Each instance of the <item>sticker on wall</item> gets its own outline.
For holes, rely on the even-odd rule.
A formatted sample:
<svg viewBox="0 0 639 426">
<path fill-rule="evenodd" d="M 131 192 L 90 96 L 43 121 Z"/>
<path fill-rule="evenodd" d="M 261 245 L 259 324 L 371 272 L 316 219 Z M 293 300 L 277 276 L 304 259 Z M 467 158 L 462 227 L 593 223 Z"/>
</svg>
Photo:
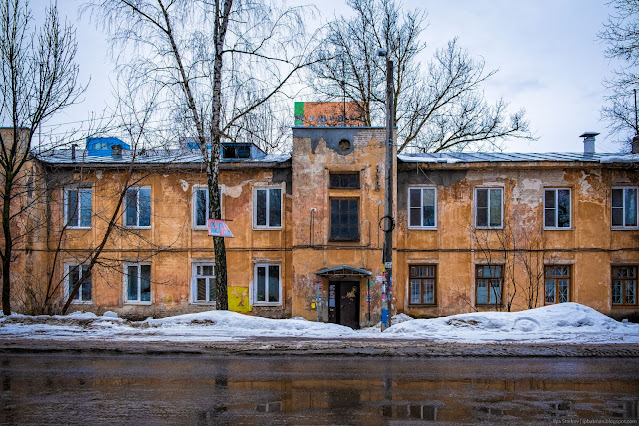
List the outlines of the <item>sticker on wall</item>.
<svg viewBox="0 0 639 426">
<path fill-rule="evenodd" d="M 228 286 L 228 306 L 230 311 L 242 313 L 246 313 L 251 312 L 252 308 L 249 302 L 249 291 L 248 287 L 232 287 Z"/>
</svg>

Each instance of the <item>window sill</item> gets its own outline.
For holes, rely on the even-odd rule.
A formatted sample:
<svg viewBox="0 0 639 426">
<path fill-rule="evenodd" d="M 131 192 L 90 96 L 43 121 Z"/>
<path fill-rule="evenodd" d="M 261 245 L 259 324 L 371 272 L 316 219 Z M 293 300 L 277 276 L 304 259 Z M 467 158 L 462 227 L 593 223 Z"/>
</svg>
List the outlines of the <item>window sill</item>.
<svg viewBox="0 0 639 426">
<path fill-rule="evenodd" d="M 256 302 L 252 304 L 252 306 L 261 307 L 282 307 L 282 304 L 279 302 Z"/>
<path fill-rule="evenodd" d="M 211 306 L 215 307 L 216 306 L 216 302 L 214 301 L 209 302 L 199 301 L 193 301 L 189 303 L 193 305 L 207 306 Z"/>
<path fill-rule="evenodd" d="M 437 307 L 437 304 L 410 304 L 409 302 L 409 308 L 432 308 Z"/>
<path fill-rule="evenodd" d="M 274 230 L 277 231 L 282 230 L 282 226 L 276 227 L 257 227 L 255 226 L 254 225 L 253 230 L 263 230 L 270 231 Z"/>
<path fill-rule="evenodd" d="M 639 226 L 613 226 L 612 225 L 611 230 L 620 231 L 630 231 L 634 230 L 635 231 L 639 230 Z"/>
<path fill-rule="evenodd" d="M 414 226 L 408 226 L 408 229 L 411 230 L 426 230 L 437 231 L 437 227 L 435 226 L 430 227 L 422 226 L 424 227 Z"/>
<path fill-rule="evenodd" d="M 475 307 L 486 308 L 500 308 L 504 307 L 504 305 L 500 303 L 501 304 L 480 304 L 476 303 L 475 306 Z"/>
<path fill-rule="evenodd" d="M 475 229 L 480 230 L 502 230 L 504 229 L 503 226 L 476 226 Z"/>
<path fill-rule="evenodd" d="M 149 230 L 153 227 L 149 226 L 125 226 L 127 225 L 123 226 L 124 229 L 137 230 Z"/>
<path fill-rule="evenodd" d="M 198 226 L 200 225 L 194 226 L 196 225 L 192 226 L 192 230 L 204 231 L 208 231 L 208 227 L 204 226 Z"/>
<path fill-rule="evenodd" d="M 83 301 L 75 300 L 70 303 L 73 305 L 93 305 L 93 301 L 92 300 L 88 301 Z"/>
<path fill-rule="evenodd" d="M 631 305 L 630 304 L 626 305 L 616 304 L 612 304 L 612 308 L 615 309 L 636 309 L 638 305 L 637 304 Z"/>
<path fill-rule="evenodd" d="M 127 305 L 138 305 L 149 306 L 153 304 L 151 301 L 125 301 L 124 304 Z"/>
<path fill-rule="evenodd" d="M 572 227 L 545 227 L 542 229 L 549 231 L 572 231 L 575 229 Z"/>
</svg>

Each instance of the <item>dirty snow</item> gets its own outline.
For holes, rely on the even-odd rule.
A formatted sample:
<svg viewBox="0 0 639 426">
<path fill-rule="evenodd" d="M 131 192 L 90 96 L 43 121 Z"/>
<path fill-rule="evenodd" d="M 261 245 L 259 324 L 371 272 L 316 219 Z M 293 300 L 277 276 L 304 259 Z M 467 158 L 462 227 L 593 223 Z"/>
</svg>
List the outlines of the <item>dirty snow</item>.
<svg viewBox="0 0 639 426">
<path fill-rule="evenodd" d="M 382 332 L 380 325 L 356 331 L 340 325 L 314 322 L 299 318 L 287 319 L 272 319 L 250 316 L 228 311 L 212 311 L 139 321 L 130 321 L 120 318 L 113 312 L 106 312 L 102 317 L 91 313 L 76 312 L 66 316 L 28 316 L 16 314 L 6 316 L 0 315 L 0 338 L 14 338 L 74 340 L 78 339 L 93 340 L 201 342 L 276 337 L 326 339 L 417 339 L 421 340 L 472 343 L 496 342 L 555 343 L 639 343 L 639 324 L 618 322 L 588 307 L 575 303 L 565 303 L 519 312 L 495 312 L 471 313 L 431 319 L 414 319 L 404 314 L 394 315 L 391 327 Z"/>
</svg>

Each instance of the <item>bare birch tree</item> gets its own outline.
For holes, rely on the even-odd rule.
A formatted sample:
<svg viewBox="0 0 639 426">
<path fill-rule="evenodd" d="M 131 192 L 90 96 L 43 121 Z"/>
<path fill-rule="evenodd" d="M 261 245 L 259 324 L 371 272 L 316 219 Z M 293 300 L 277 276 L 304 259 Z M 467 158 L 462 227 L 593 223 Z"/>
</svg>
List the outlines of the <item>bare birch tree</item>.
<svg viewBox="0 0 639 426">
<path fill-rule="evenodd" d="M 35 28 L 28 2 L 21 0 L 1 0 L 0 6 L 0 124 L 6 127 L 5 131 L 0 133 L 0 161 L 2 212 L 2 246 L 0 250 L 0 258 L 2 265 L 2 309 L 5 314 L 11 314 L 11 266 L 16 257 L 16 250 L 23 242 L 28 229 L 17 230 L 16 223 L 24 217 L 32 202 L 25 195 L 25 186 L 30 180 L 25 174 L 26 166 L 31 159 L 31 150 L 34 136 L 45 121 L 76 102 L 85 89 L 78 81 L 78 66 L 75 61 L 77 46 L 73 28 L 60 20 L 55 4 L 46 8 L 44 21 L 40 28 Z"/>
<path fill-rule="evenodd" d="M 395 124 L 398 128 L 398 152 L 409 150 L 424 152 L 438 152 L 447 150 L 480 149 L 484 147 L 495 147 L 505 138 L 533 139 L 523 109 L 509 115 L 507 102 L 501 99 L 491 105 L 484 97 L 482 85 L 495 74 L 496 70 L 486 70 L 483 59 L 475 59 L 453 38 L 446 47 L 437 51 L 422 71 L 418 57 L 427 45 L 421 38 L 426 16 L 423 10 L 401 11 L 401 5 L 392 0 L 348 0 L 347 4 L 355 11 L 355 18 L 339 17 L 329 24 L 322 50 L 317 53 L 322 60 L 312 67 L 311 86 L 326 99 L 344 98 L 358 103 L 365 126 L 382 123 L 385 100 L 385 63 L 376 57 L 378 49 L 385 49 L 394 64 L 394 80 Z"/>
<path fill-rule="evenodd" d="M 599 33 L 600 40 L 607 44 L 606 57 L 618 61 L 618 66 L 613 72 L 613 77 L 603 82 L 609 92 L 606 98 L 606 103 L 602 109 L 602 115 L 604 119 L 608 120 L 611 133 L 629 146 L 633 137 L 639 134 L 639 125 L 637 121 L 637 108 L 634 91 L 639 84 L 639 0 L 612 0 L 607 3 L 613 6 L 614 12 L 604 24 L 604 30 Z"/>
<path fill-rule="evenodd" d="M 175 0 L 103 0 L 92 2 L 89 8 L 101 16 L 119 50 L 120 70 L 128 74 L 132 80 L 149 82 L 153 89 L 160 90 L 166 103 L 185 124 L 184 130 L 197 139 L 206 166 L 211 218 L 222 220 L 218 186 L 221 140 L 237 133 L 237 127 L 246 123 L 245 118 L 280 92 L 299 70 L 308 64 L 309 46 L 305 44 L 302 8 L 281 8 L 267 0 L 203 0 L 197 1 Z M 216 280 L 216 309 L 228 309 L 226 254 L 224 238 L 214 237 Z"/>
</svg>

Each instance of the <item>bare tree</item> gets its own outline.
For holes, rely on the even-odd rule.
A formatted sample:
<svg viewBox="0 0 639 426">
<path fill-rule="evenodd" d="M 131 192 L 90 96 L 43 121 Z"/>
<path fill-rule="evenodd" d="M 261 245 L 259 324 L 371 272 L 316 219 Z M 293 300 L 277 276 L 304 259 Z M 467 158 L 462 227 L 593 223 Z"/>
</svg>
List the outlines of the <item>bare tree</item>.
<svg viewBox="0 0 639 426">
<path fill-rule="evenodd" d="M 630 142 L 634 136 L 639 134 L 639 126 L 637 120 L 637 108 L 634 91 L 639 83 L 639 0 L 612 0 L 607 3 L 613 6 L 614 12 L 604 24 L 604 30 L 599 33 L 599 38 L 607 44 L 606 55 L 609 59 L 618 60 L 620 64 L 614 71 L 613 78 L 603 81 L 609 92 L 606 105 L 602 108 L 602 116 L 610 122 L 609 127 L 612 134 L 618 136 L 619 140 L 630 146 Z"/>
<path fill-rule="evenodd" d="M 113 38 L 120 50 L 121 71 L 127 73 L 132 80 L 148 82 L 150 90 L 157 90 L 185 124 L 183 131 L 197 138 L 207 171 L 211 218 L 221 219 L 218 185 L 221 143 L 223 138 L 238 134 L 237 128 L 247 125 L 246 117 L 283 90 L 300 69 L 308 65 L 309 47 L 305 42 L 302 8 L 278 8 L 275 4 L 260 0 L 169 1 L 165 0 L 101 0 L 93 2 L 91 10 L 97 11 L 113 34 Z M 214 237 L 216 275 L 217 309 L 228 309 L 226 251 L 223 237 Z"/>
<path fill-rule="evenodd" d="M 74 30 L 67 24 L 60 21 L 55 4 L 46 9 L 44 22 L 40 28 L 34 28 L 28 2 L 20 0 L 1 0 L 0 6 L 0 118 L 2 125 L 8 127 L 7 131 L 0 133 L 0 172 L 3 186 L 0 195 L 2 202 L 2 234 L 3 242 L 0 252 L 2 267 L 2 309 L 5 314 L 11 313 L 11 266 L 16 254 L 15 250 L 23 241 L 25 234 L 16 230 L 15 225 L 29 207 L 29 200 L 24 197 L 24 185 L 30 179 L 25 174 L 25 167 L 31 158 L 31 151 L 34 135 L 45 121 L 76 102 L 85 89 L 78 82 L 78 67 L 75 61 L 77 47 Z"/>
<path fill-rule="evenodd" d="M 398 152 L 409 150 L 424 152 L 437 152 L 446 150 L 479 149 L 486 146 L 495 146 L 505 138 L 533 139 L 523 110 L 508 115 L 508 103 L 501 99 L 491 106 L 483 97 L 482 84 L 497 72 L 487 71 L 483 60 L 470 57 L 467 51 L 460 47 L 456 39 L 451 40 L 445 48 L 437 50 L 425 70 L 421 70 L 418 56 L 427 45 L 421 39 L 426 13 L 418 9 L 406 12 L 393 0 L 350 0 L 346 3 L 355 11 L 355 17 L 349 19 L 341 17 L 329 24 L 322 50 L 318 54 L 322 60 L 312 67 L 312 87 L 327 99 L 344 97 L 359 104 L 365 126 L 382 122 L 384 108 L 385 64 L 376 58 L 378 49 L 385 49 L 394 64 L 394 99 L 396 107 L 394 121 L 398 128 Z"/>
</svg>

